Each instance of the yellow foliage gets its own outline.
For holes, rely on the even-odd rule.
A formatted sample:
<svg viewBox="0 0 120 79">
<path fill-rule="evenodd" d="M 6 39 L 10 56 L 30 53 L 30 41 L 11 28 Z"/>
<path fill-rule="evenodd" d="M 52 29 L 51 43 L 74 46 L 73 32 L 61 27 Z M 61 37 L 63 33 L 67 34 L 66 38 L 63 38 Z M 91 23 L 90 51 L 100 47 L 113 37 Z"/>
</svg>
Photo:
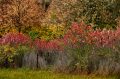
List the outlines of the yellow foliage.
<svg viewBox="0 0 120 79">
<path fill-rule="evenodd" d="M 15 48 L 10 46 L 11 45 L 6 45 L 2 46 L 4 51 L 3 52 L 7 54 L 8 53 L 13 54 L 17 51 L 16 50 Z"/>
<path fill-rule="evenodd" d="M 64 26 L 61 24 L 50 24 L 45 26 L 48 28 L 45 30 L 43 30 L 41 31 L 45 34 L 42 34 L 41 39 L 44 39 L 48 40 L 57 38 L 61 38 L 64 34 Z"/>
<path fill-rule="evenodd" d="M 15 27 L 11 26 L 0 26 L 0 36 L 2 36 L 9 32 L 15 32 L 13 33 L 17 32 L 17 29 Z"/>
<path fill-rule="evenodd" d="M 65 27 L 61 24 L 62 25 L 58 24 L 60 25 L 51 24 L 50 26 L 49 24 L 49 29 L 52 30 L 52 34 L 55 35 L 57 36 L 55 37 L 59 37 L 64 34 Z"/>
<path fill-rule="evenodd" d="M 48 25 L 43 25 L 39 27 L 32 27 L 32 30 L 31 31 L 39 33 L 38 34 L 38 38 L 42 39 L 49 40 L 57 38 L 61 38 L 64 34 L 65 30 L 64 27 L 65 29 L 64 25 L 60 24 L 46 24 Z"/>
</svg>

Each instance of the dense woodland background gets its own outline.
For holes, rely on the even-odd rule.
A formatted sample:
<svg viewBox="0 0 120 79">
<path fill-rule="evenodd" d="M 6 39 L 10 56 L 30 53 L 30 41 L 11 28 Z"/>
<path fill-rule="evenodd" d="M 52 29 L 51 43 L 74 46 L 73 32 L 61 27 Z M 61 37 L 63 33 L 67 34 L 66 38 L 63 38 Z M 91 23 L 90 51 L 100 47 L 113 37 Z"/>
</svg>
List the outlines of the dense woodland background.
<svg viewBox="0 0 120 79">
<path fill-rule="evenodd" d="M 10 30 L 10 28 L 14 29 L 18 31 L 27 32 L 24 30 L 29 30 L 33 28 L 42 26 L 43 28 L 42 24 L 47 24 L 45 25 L 54 24 L 62 24 L 66 27 L 71 25 L 72 22 L 79 22 L 83 21 L 88 24 L 90 24 L 94 27 L 101 28 L 114 28 L 116 27 L 119 20 L 120 12 L 119 13 L 120 1 L 118 0 L 94 0 L 96 1 L 92 0 L 60 0 L 62 1 L 56 0 L 23 0 L 25 1 L 19 0 L 1 0 L 0 5 L 0 19 L 1 29 L 1 33 L 3 33 Z"/>
<path fill-rule="evenodd" d="M 105 75 L 112 75 L 110 74 L 120 75 L 120 44 L 119 46 L 120 38 L 120 0 L 0 0 L 0 67 L 10 67 L 14 68 L 23 67 L 27 67 L 35 69 L 37 68 L 42 69 L 50 68 L 56 71 L 62 72 L 77 73 L 85 73 L 89 74 L 93 73 Z"/>
</svg>

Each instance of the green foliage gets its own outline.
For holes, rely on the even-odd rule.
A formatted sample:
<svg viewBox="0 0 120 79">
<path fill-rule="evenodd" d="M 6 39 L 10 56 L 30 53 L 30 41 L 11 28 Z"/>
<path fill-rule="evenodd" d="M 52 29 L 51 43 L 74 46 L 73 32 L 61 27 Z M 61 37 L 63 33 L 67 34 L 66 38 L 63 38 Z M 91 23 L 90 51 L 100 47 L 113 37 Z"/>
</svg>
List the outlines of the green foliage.
<svg viewBox="0 0 120 79">
<path fill-rule="evenodd" d="M 4 45 L 0 46 L 0 61 L 1 63 L 5 61 L 7 58 L 8 60 L 8 62 L 12 62 L 14 57 L 18 55 L 19 56 L 21 54 L 25 53 L 30 50 L 29 47 L 25 46 L 11 47 L 13 46 L 7 45 Z"/>
<path fill-rule="evenodd" d="M 82 44 L 78 43 L 77 45 L 79 46 L 77 47 L 72 46 L 74 47 L 67 47 L 66 49 L 68 53 L 69 53 L 72 60 L 71 61 L 70 66 L 69 64 L 70 70 L 75 68 L 75 70 L 72 71 L 76 71 L 77 68 L 78 70 L 79 68 L 80 72 L 84 72 L 87 71 L 88 64 L 89 60 L 88 59 L 90 55 L 91 51 L 92 53 L 92 47 L 94 47 L 88 44 Z"/>
<path fill-rule="evenodd" d="M 85 73 L 83 72 L 91 73 L 95 73 L 101 75 L 107 75 L 116 74 L 118 73 L 119 75 L 119 66 L 116 66 L 119 64 L 120 56 L 119 49 L 116 48 L 114 49 L 106 47 L 100 47 L 98 48 L 97 46 L 93 46 L 88 44 L 79 44 L 78 42 L 78 47 L 66 47 L 66 52 L 68 52 L 71 58 L 70 57 L 71 61 L 68 67 L 70 69 L 67 71 L 72 72 L 70 71 L 74 72 L 78 72 L 76 71 L 83 73 L 81 72 Z"/>
<path fill-rule="evenodd" d="M 38 37 L 38 35 L 39 33 L 35 31 L 31 31 L 30 30 L 29 35 L 33 41 L 34 40 Z"/>
<path fill-rule="evenodd" d="M 83 21 L 89 24 L 92 24 L 96 29 L 96 27 L 99 28 L 115 28 L 117 24 L 116 20 L 120 15 L 120 1 L 118 0 L 113 0 L 115 1 L 111 0 L 81 0 L 71 1 L 67 2 L 63 0 L 64 1 L 55 0 L 57 1 L 53 1 L 52 5 L 51 3 L 51 7 L 49 15 L 50 17 L 51 15 L 50 22 L 64 23 L 66 26 L 70 26 L 72 22 L 79 22 Z M 54 14 L 56 18 L 53 19 L 53 14 Z"/>
<path fill-rule="evenodd" d="M 7 60 L 5 59 L 7 58 L 9 62 L 10 62 L 14 61 L 12 59 L 15 54 L 16 56 L 16 52 L 15 48 L 11 47 L 8 45 L 3 45 L 5 46 L 0 46 L 0 62 L 3 61 Z"/>
<path fill-rule="evenodd" d="M 23 54 L 31 50 L 28 46 L 24 46 L 20 45 L 22 46 L 18 46 L 16 50 L 16 54 L 19 55 L 19 54 Z"/>
<path fill-rule="evenodd" d="M 35 38 L 36 38 L 48 40 L 51 40 L 57 38 L 61 38 L 64 34 L 64 30 L 65 30 L 63 25 L 61 24 L 46 24 L 48 25 L 43 25 L 40 27 L 33 27 L 29 33 L 30 36 L 33 41 Z"/>
</svg>

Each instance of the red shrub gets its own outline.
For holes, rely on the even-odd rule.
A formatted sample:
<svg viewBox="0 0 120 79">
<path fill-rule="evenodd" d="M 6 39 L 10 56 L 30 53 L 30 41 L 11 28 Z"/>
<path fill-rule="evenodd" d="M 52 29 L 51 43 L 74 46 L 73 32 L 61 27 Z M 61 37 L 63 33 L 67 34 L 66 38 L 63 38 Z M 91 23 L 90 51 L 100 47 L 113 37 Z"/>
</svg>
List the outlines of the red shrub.
<svg viewBox="0 0 120 79">
<path fill-rule="evenodd" d="M 59 40 L 52 40 L 48 42 L 49 41 L 44 40 L 36 39 L 33 44 L 38 50 L 45 51 L 50 51 L 61 50 L 61 47 L 58 41 Z"/>
<path fill-rule="evenodd" d="M 89 34 L 93 31 L 92 27 L 84 24 L 82 21 L 80 24 L 76 23 L 73 23 L 71 27 L 64 36 L 64 40 L 63 38 L 65 44 L 68 44 L 75 45 L 77 42 L 86 43 L 84 42 L 89 43 L 93 40 L 92 39 Z"/>
<path fill-rule="evenodd" d="M 46 51 L 50 51 L 61 50 L 62 48 L 60 45 L 60 40 L 58 39 L 53 40 L 49 41 L 37 39 L 34 40 L 36 41 L 32 41 L 29 36 L 25 35 L 21 33 L 10 33 L 6 34 L 3 38 L 0 39 L 0 44 L 6 45 L 7 44 L 18 46 L 19 45 L 27 45 L 34 48 L 37 48 L 37 50 Z"/>
<path fill-rule="evenodd" d="M 44 40 L 35 39 L 34 43 L 33 41 L 33 47 L 34 45 L 37 49 L 41 50 L 45 50 L 45 49 L 47 42 Z"/>
<path fill-rule="evenodd" d="M 120 39 L 120 27 L 119 27 L 115 30 L 108 30 L 104 29 L 102 30 L 98 29 L 94 30 L 91 26 L 85 25 L 82 21 L 80 24 L 76 23 L 73 23 L 69 30 L 67 32 L 64 36 L 63 39 L 56 39 L 48 41 L 45 40 L 35 39 L 35 41 L 31 41 L 30 37 L 24 34 L 20 33 L 10 33 L 6 34 L 3 38 L 0 38 L 0 44 L 4 44 L 17 45 L 23 45 L 28 44 L 31 48 L 31 46 L 37 48 L 38 50 L 47 51 L 63 51 L 63 47 L 65 46 L 61 45 L 62 43 L 66 46 L 77 46 L 78 41 L 80 43 L 85 43 L 94 45 L 99 46 L 106 46 L 111 47 L 116 44 L 118 44 L 118 43 Z"/>
<path fill-rule="evenodd" d="M 104 29 L 102 30 L 98 29 L 94 30 L 91 26 L 85 25 L 82 21 L 80 24 L 74 23 L 73 23 L 71 27 L 64 36 L 63 41 L 64 39 L 65 46 L 66 44 L 69 45 L 71 44 L 72 46 L 76 44 L 77 42 L 81 43 L 85 43 L 92 44 L 99 46 L 106 46 L 111 47 L 116 44 L 117 44 L 120 39 L 120 27 L 119 27 L 115 30 L 110 30 Z"/>
<path fill-rule="evenodd" d="M 21 33 L 9 33 L 5 35 L 2 39 L 2 44 L 9 44 L 14 45 L 18 45 L 22 44 L 22 45 L 30 43 L 30 39 L 29 36 L 25 35 Z"/>
<path fill-rule="evenodd" d="M 112 47 L 112 46 L 117 44 L 117 43 L 120 39 L 120 30 L 118 27 L 117 30 L 105 30 L 107 29 L 101 30 L 97 30 L 93 31 L 90 35 L 91 36 L 93 41 L 94 41 L 94 45 L 95 44 L 98 46 L 105 46 Z"/>
</svg>

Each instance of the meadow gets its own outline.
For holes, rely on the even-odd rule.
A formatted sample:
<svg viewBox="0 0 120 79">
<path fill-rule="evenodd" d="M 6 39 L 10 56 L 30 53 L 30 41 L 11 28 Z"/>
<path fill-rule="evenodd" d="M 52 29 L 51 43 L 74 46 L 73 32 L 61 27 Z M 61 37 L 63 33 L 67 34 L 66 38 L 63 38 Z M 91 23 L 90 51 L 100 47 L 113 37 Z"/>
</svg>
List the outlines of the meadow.
<svg viewBox="0 0 120 79">
<path fill-rule="evenodd" d="M 78 75 L 63 74 L 59 73 L 54 73 L 51 71 L 39 70 L 41 71 L 37 70 L 23 69 L 0 69 L 0 79 L 120 79 L 114 76 L 115 77 L 98 77 L 92 76 Z"/>
</svg>

